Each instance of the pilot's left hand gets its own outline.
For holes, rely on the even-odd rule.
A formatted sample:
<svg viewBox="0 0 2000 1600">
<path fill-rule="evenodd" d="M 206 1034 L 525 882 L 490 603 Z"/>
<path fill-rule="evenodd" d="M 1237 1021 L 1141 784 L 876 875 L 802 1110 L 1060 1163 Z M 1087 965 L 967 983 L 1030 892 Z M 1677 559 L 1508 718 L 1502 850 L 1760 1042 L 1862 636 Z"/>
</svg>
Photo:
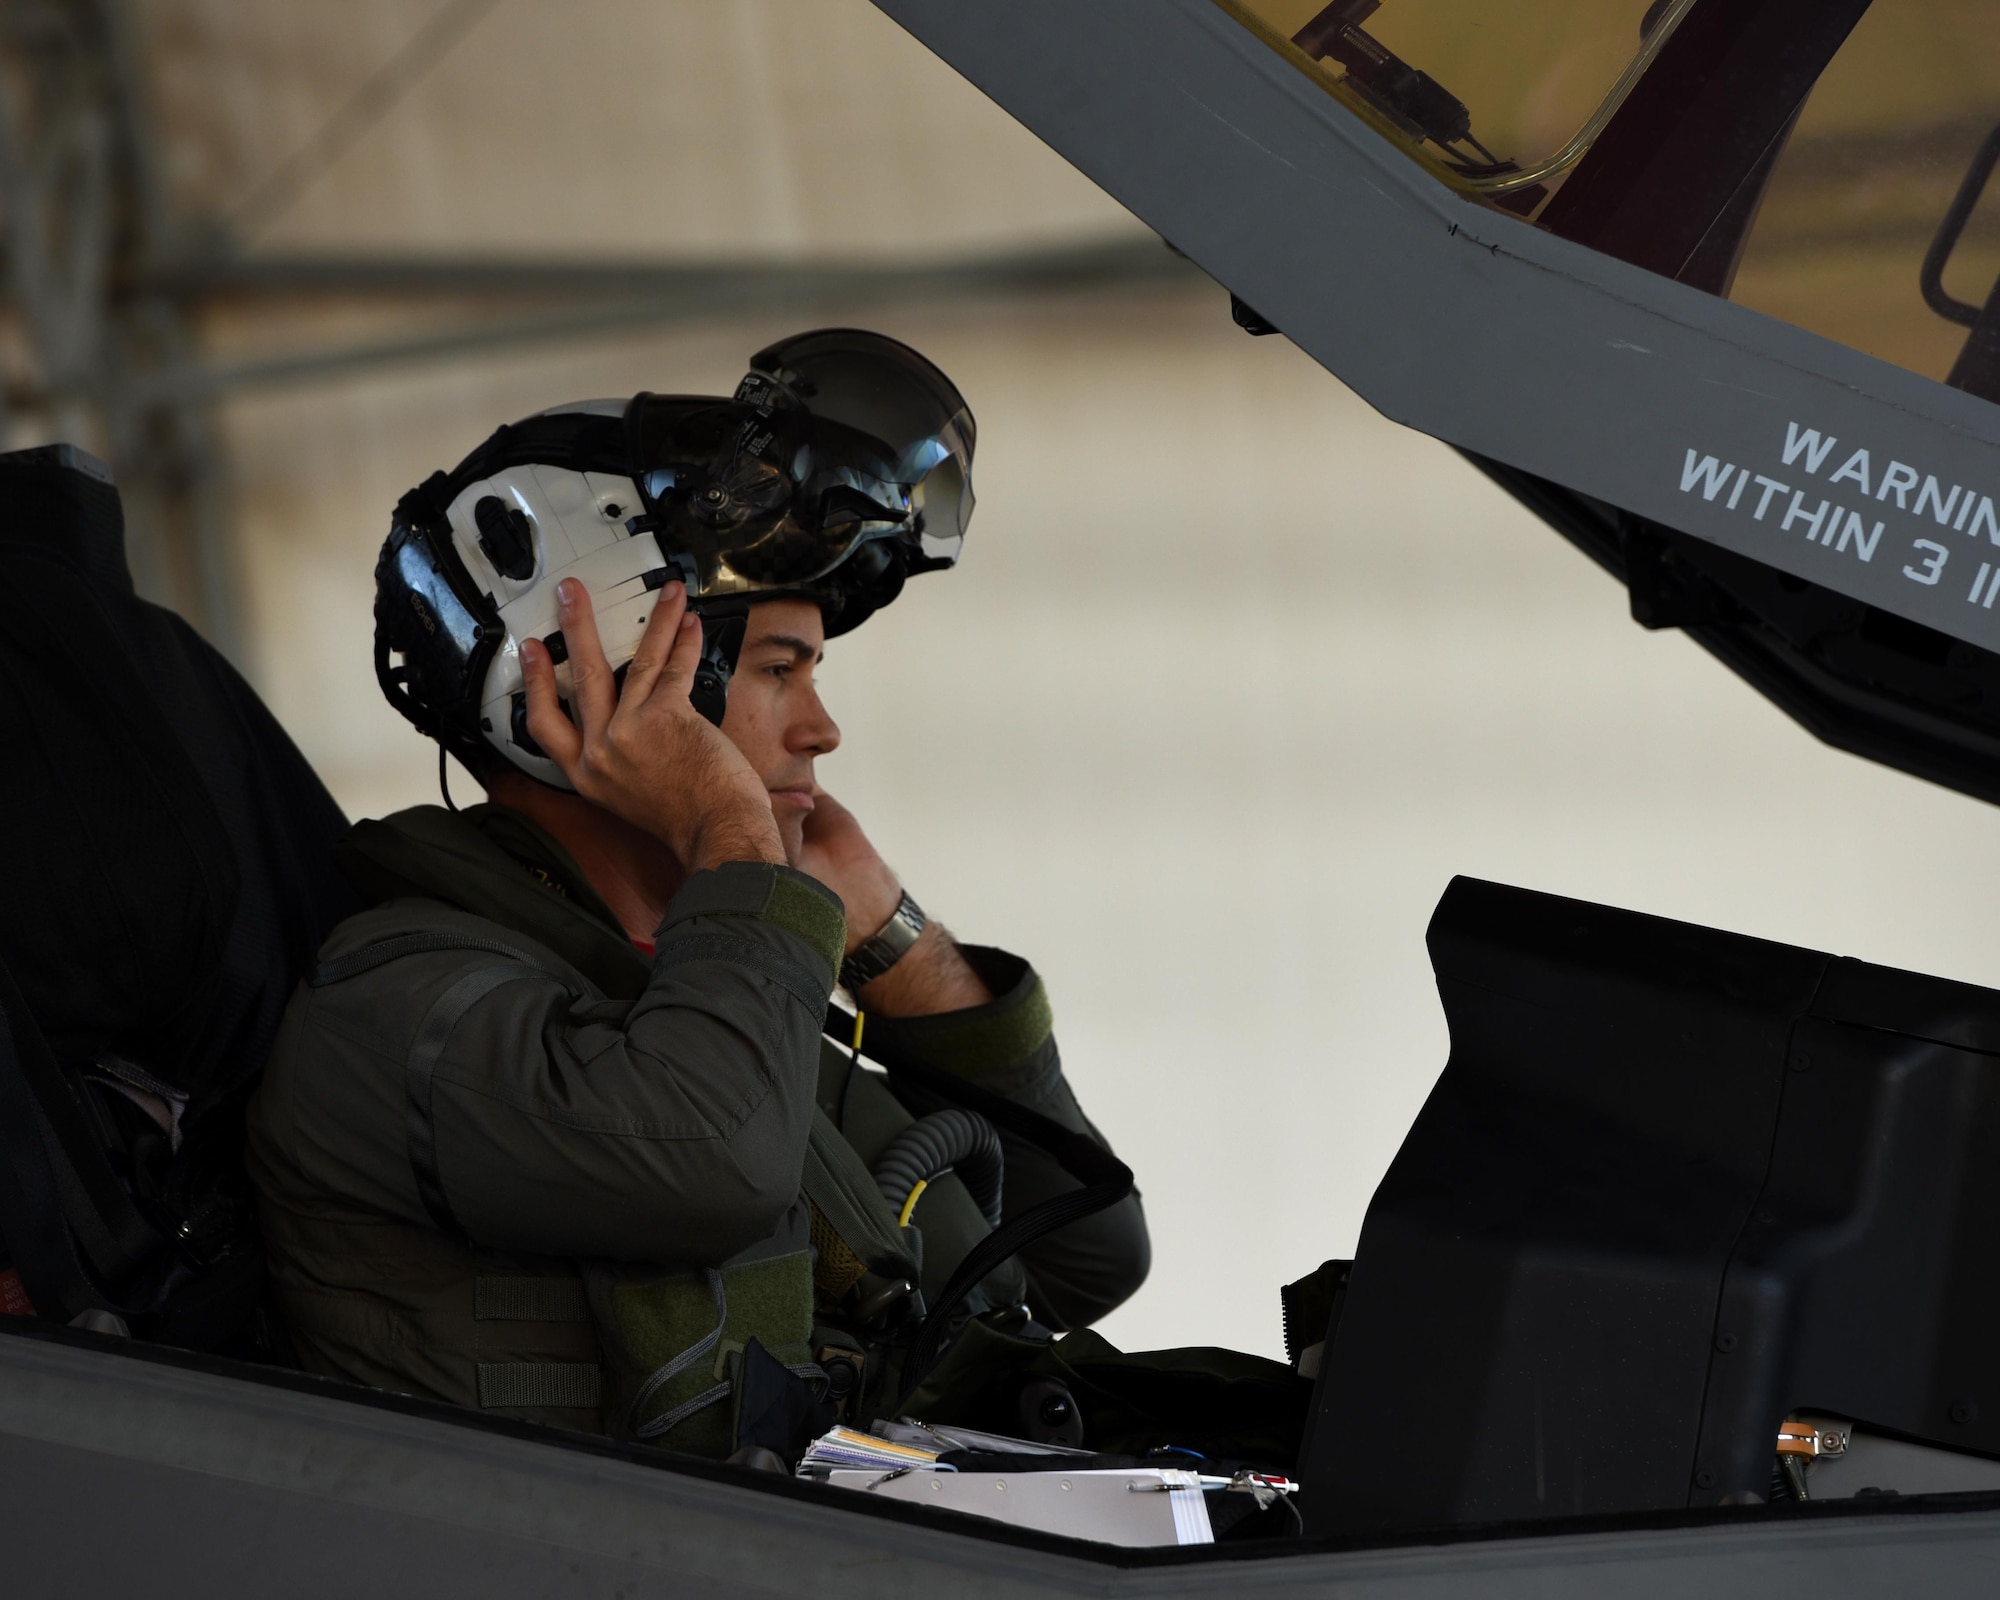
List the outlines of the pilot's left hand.
<svg viewBox="0 0 2000 1600">
<path fill-rule="evenodd" d="M 898 907 L 902 891 L 901 881 L 869 841 L 854 814 L 822 788 L 814 788 L 813 809 L 804 819 L 802 849 L 796 866 L 837 893 L 845 905 L 847 922 L 846 949 L 849 954 L 883 928 Z"/>
<path fill-rule="evenodd" d="M 835 891 L 846 905 L 848 954 L 882 930 L 898 907 L 903 892 L 899 877 L 870 842 L 853 813 L 823 790 L 815 787 L 813 809 L 806 817 L 797 867 Z M 865 986 L 855 999 L 865 1010 L 891 1016 L 916 1016 L 969 1008 L 991 1002 L 993 994 L 940 923 L 932 919 L 914 944 L 888 971 Z"/>
</svg>

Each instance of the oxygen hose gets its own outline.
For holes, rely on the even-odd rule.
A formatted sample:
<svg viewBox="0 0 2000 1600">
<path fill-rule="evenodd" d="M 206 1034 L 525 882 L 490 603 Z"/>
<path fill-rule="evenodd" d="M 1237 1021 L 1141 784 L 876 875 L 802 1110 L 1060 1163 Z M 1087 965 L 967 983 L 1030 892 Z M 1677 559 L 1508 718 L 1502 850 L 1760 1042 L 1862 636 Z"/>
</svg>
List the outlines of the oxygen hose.
<svg viewBox="0 0 2000 1600">
<path fill-rule="evenodd" d="M 918 1191 L 948 1173 L 957 1172 L 991 1229 L 1001 1226 L 1004 1159 L 1000 1140 L 991 1122 L 977 1113 L 952 1107 L 927 1114 L 895 1136 L 876 1163 L 873 1175 L 885 1199 L 905 1220 Z"/>
<path fill-rule="evenodd" d="M 1116 1156 L 1089 1136 L 982 1087 L 910 1058 L 894 1048 L 877 1057 L 896 1081 L 933 1097 L 975 1107 L 991 1126 L 1002 1128 L 1048 1155 L 1079 1186 L 1028 1207 L 981 1240 L 963 1258 L 926 1314 L 904 1363 L 902 1401 L 906 1404 L 940 1357 L 951 1336 L 955 1311 L 991 1271 L 1050 1233 L 1110 1208 L 1134 1193 L 1133 1173 Z M 836 1008 L 828 1008 L 826 1031 L 840 1038 L 855 1030 L 856 1018 Z"/>
</svg>

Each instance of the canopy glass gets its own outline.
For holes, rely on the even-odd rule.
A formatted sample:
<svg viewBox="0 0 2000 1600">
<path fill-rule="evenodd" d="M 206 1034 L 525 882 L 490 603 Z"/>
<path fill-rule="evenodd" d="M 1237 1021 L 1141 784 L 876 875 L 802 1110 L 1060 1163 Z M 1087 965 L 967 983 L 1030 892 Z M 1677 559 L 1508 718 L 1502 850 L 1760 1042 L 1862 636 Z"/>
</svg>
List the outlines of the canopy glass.
<svg viewBox="0 0 2000 1600">
<path fill-rule="evenodd" d="M 1220 6 L 1468 201 L 1503 208 L 1549 229 L 1957 387 L 2000 402 L 2000 182 L 1985 182 L 2000 159 L 2000 0 L 1566 0 L 1334 0 L 1217 0 Z"/>
<path fill-rule="evenodd" d="M 1580 157 L 1694 0 L 1557 0 L 1500 8 L 1474 0 L 1224 0 L 1230 9 L 1429 164 L 1456 187 L 1508 202 L 1508 210 L 1532 211 Z"/>
</svg>

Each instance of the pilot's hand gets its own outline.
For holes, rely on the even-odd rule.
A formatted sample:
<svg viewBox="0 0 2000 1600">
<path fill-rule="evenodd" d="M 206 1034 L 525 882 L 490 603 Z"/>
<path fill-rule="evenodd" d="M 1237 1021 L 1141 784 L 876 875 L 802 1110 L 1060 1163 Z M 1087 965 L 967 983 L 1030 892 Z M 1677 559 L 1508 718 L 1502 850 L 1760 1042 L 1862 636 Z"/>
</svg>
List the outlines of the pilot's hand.
<svg viewBox="0 0 2000 1600">
<path fill-rule="evenodd" d="M 685 588 L 677 581 L 663 587 L 620 692 L 603 651 L 589 594 L 579 582 L 566 578 L 557 587 L 558 615 L 568 650 L 575 724 L 562 713 L 552 660 L 540 639 L 523 640 L 521 650 L 529 731 L 581 795 L 661 840 L 689 873 L 736 859 L 784 863 L 782 842 L 764 784 L 734 744 L 695 710 L 688 697 L 701 651 L 701 624 L 686 608 Z"/>
<path fill-rule="evenodd" d="M 867 838 L 852 812 L 822 789 L 813 790 L 814 809 L 804 818 L 802 850 L 796 866 L 839 894 L 846 908 L 848 954 L 881 930 L 895 912 L 902 893 L 900 881 Z"/>
<path fill-rule="evenodd" d="M 806 816 L 798 867 L 837 892 L 847 908 L 847 953 L 878 933 L 894 913 L 902 896 L 901 882 L 867 838 L 854 814 L 823 790 L 814 789 L 814 810 Z M 864 1010 L 886 1016 L 917 1016 L 965 1009 L 989 1003 L 994 997 L 942 924 L 932 919 L 902 958 L 853 997 Z"/>
</svg>

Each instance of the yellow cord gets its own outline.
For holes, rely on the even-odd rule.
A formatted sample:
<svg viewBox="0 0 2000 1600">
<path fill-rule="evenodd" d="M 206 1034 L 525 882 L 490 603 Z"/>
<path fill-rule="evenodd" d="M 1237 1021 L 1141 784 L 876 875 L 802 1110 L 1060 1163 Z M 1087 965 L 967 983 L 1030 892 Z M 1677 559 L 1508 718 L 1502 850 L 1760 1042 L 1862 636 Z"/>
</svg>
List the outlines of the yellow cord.
<svg viewBox="0 0 2000 1600">
<path fill-rule="evenodd" d="M 902 1208 L 898 1222 L 899 1228 L 908 1226 L 911 1215 L 920 1197 L 925 1191 L 928 1185 L 928 1179 L 920 1179 L 910 1192 Z"/>
<path fill-rule="evenodd" d="M 865 1018 L 865 1013 L 857 1006 L 855 1014 L 849 1068 L 843 1079 L 836 1115 L 836 1127 L 844 1133 L 847 1107 L 854 1079 L 859 1069 L 861 1043 Z"/>
</svg>

